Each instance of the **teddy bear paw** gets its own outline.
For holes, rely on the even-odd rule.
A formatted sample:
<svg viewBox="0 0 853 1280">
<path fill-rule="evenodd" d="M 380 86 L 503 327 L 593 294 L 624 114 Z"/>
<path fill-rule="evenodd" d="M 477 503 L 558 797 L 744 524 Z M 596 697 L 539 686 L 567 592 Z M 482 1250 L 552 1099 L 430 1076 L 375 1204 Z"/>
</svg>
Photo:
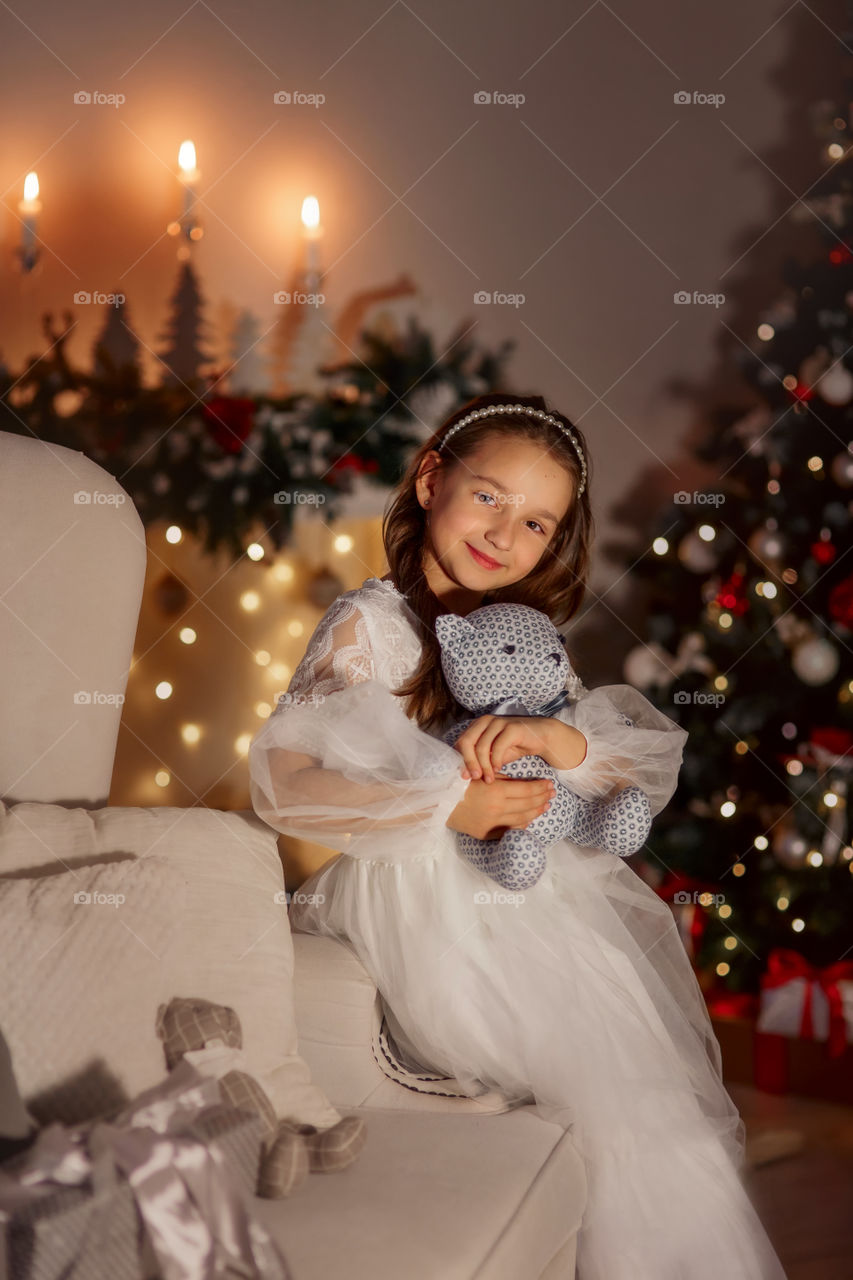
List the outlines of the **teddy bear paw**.
<svg viewBox="0 0 853 1280">
<path fill-rule="evenodd" d="M 366 1142 L 366 1125 L 363 1117 L 347 1116 L 329 1128 L 321 1129 L 308 1125 L 298 1125 L 306 1145 L 311 1172 L 331 1172 L 346 1168 L 356 1159 Z"/>
<path fill-rule="evenodd" d="M 274 1199 L 286 1197 L 303 1182 L 309 1173 L 310 1163 L 305 1137 L 298 1131 L 298 1127 L 281 1120 L 275 1138 L 267 1150 L 261 1163 L 257 1193 L 260 1197 Z"/>
</svg>

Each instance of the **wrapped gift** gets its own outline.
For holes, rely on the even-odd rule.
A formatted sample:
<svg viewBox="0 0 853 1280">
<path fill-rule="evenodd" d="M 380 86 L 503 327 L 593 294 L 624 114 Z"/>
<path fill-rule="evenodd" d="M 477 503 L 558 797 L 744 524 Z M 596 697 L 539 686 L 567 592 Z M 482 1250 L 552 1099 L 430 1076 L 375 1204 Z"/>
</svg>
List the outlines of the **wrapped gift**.
<svg viewBox="0 0 853 1280">
<path fill-rule="evenodd" d="M 778 947 L 769 954 L 767 971 L 761 978 L 761 1004 L 756 1028 L 763 1033 L 827 1042 L 828 1054 L 834 1058 L 843 1054 L 846 1045 L 853 1042 L 853 961 L 841 961 L 822 969 L 812 966 L 798 952 Z"/>
<path fill-rule="evenodd" d="M 249 1280 L 291 1280 L 286 1262 L 267 1232 L 252 1216 L 249 1200 L 257 1184 L 263 1127 L 260 1116 L 223 1105 L 216 1079 L 203 1077 L 191 1064 L 181 1061 L 163 1083 L 143 1094 L 112 1119 L 70 1127 L 54 1123 L 41 1131 L 28 1149 L 0 1165 L 0 1280 L 155 1280 L 183 1280 L 187 1277 L 245 1277 Z"/>
</svg>

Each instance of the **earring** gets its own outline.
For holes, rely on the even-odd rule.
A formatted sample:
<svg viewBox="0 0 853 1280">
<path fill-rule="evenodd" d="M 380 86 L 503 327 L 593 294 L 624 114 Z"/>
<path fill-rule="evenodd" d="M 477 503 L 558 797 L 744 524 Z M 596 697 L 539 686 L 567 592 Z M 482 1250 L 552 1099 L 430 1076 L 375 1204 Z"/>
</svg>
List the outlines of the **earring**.
<svg viewBox="0 0 853 1280">
<path fill-rule="evenodd" d="M 430 502 L 430 498 L 428 498 L 424 500 L 424 507 L 428 507 Z"/>
</svg>

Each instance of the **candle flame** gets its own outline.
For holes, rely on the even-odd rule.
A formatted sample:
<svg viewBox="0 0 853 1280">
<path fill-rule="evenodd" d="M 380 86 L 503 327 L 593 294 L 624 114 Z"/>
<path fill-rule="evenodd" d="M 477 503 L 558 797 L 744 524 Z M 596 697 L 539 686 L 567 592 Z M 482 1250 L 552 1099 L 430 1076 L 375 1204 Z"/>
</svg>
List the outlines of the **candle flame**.
<svg viewBox="0 0 853 1280">
<path fill-rule="evenodd" d="M 37 199 L 39 194 L 39 184 L 37 175 L 34 171 L 26 174 L 24 185 L 24 200 L 33 201 Z"/>
<path fill-rule="evenodd" d="M 315 196 L 306 196 L 303 201 L 301 216 L 303 224 L 306 228 L 316 228 L 319 224 L 319 205 Z"/>
<path fill-rule="evenodd" d="M 184 172 L 189 173 L 195 170 L 196 166 L 196 152 L 194 144 L 191 140 L 185 140 L 180 144 L 178 162 L 180 167 Z"/>
</svg>

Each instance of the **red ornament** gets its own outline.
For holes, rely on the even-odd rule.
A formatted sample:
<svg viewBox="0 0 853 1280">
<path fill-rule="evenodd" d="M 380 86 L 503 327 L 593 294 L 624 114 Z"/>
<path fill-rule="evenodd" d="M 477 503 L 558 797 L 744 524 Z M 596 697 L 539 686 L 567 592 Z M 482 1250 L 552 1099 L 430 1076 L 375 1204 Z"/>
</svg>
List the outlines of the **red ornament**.
<svg viewBox="0 0 853 1280">
<path fill-rule="evenodd" d="M 227 453 L 239 453 L 252 428 L 256 406 L 254 400 L 248 398 L 214 397 L 202 405 L 202 415 L 211 436 L 218 445 Z"/>
<path fill-rule="evenodd" d="M 807 402 L 813 398 L 815 394 L 814 389 L 798 380 L 793 387 L 787 386 L 785 388 L 793 403 L 802 403 Z"/>
<path fill-rule="evenodd" d="M 853 575 L 836 584 L 829 596 L 829 611 L 833 619 L 853 631 Z"/>
<path fill-rule="evenodd" d="M 850 261 L 853 256 L 849 247 L 844 243 L 833 248 L 829 254 L 829 259 L 832 264 L 836 266 L 842 265 Z"/>
<path fill-rule="evenodd" d="M 728 611 L 738 616 L 743 615 L 748 609 L 749 603 L 743 588 L 744 578 L 743 573 L 735 572 L 727 581 L 723 583 L 716 597 L 716 603 Z"/>
<path fill-rule="evenodd" d="M 349 470 L 362 473 L 374 473 L 378 471 L 378 461 L 374 459 L 365 460 L 348 451 L 335 461 L 329 470 L 333 474 Z"/>
<path fill-rule="evenodd" d="M 833 726 L 818 726 L 813 729 L 809 740 L 811 744 L 819 747 L 836 756 L 842 756 L 853 751 L 853 734 L 846 730 Z"/>
<path fill-rule="evenodd" d="M 837 554 L 837 549 L 831 542 L 825 541 L 819 541 L 812 544 L 810 549 L 812 556 L 818 564 L 823 565 L 830 564 Z"/>
</svg>

